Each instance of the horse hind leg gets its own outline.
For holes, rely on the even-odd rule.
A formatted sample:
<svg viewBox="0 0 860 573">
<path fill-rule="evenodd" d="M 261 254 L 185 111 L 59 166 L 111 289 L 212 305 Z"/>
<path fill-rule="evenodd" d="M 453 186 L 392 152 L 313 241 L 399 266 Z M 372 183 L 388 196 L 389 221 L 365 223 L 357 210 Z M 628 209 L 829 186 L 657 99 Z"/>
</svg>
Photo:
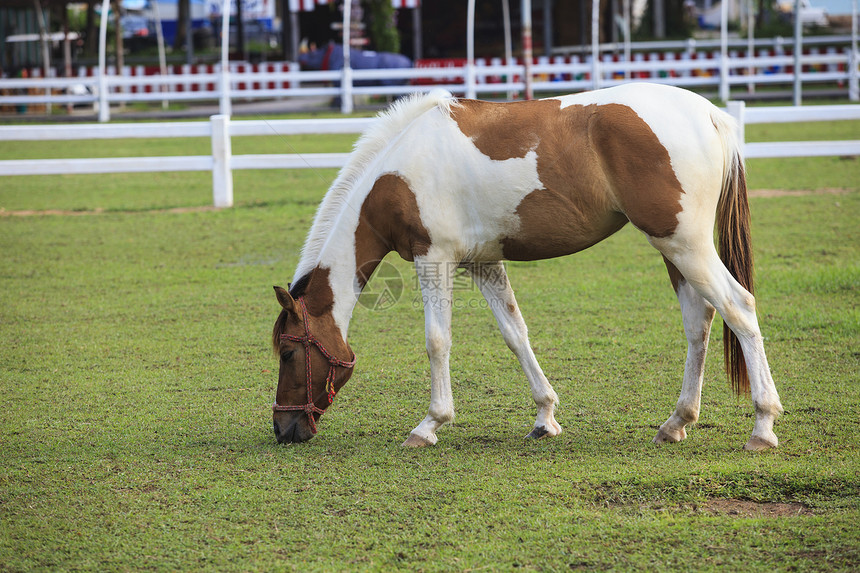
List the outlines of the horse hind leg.
<svg viewBox="0 0 860 573">
<path fill-rule="evenodd" d="M 518 306 L 504 267 L 501 263 L 484 263 L 470 266 L 470 271 L 475 282 L 481 291 L 493 313 L 505 342 L 518 359 L 529 382 L 532 396 L 538 408 L 538 412 L 533 429 L 526 437 L 532 439 L 557 436 L 563 431 L 553 416 L 558 400 L 557 395 L 547 380 L 536 358 L 529 342 L 527 328 Z"/>
<path fill-rule="evenodd" d="M 755 410 L 755 424 L 751 437 L 744 447 L 748 450 L 761 450 L 778 446 L 778 440 L 773 431 L 774 421 L 783 410 L 770 371 L 764 349 L 763 341 L 756 315 L 755 300 L 752 294 L 738 283 L 719 258 L 709 236 L 698 242 L 686 243 L 699 246 L 677 249 L 680 242 L 650 239 L 652 243 L 668 258 L 695 291 L 712 305 L 739 340 L 748 375 L 750 391 Z"/>
<path fill-rule="evenodd" d="M 688 347 L 681 392 L 672 415 L 661 425 L 653 443 L 678 442 L 686 438 L 685 427 L 696 422 L 699 416 L 704 369 L 710 331 L 715 312 L 715 308 L 693 289 L 671 262 L 664 259 L 681 308 L 685 333 L 688 343 Z"/>
</svg>

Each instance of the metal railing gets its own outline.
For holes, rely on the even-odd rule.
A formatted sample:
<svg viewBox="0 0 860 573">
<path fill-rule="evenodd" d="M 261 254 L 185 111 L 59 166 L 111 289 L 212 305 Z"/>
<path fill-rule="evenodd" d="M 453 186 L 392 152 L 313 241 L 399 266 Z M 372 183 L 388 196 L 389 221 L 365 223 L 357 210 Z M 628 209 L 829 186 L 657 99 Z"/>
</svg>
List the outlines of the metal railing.
<svg viewBox="0 0 860 573">
<path fill-rule="evenodd" d="M 234 62 L 225 71 L 218 65 L 180 67 L 181 73 L 163 75 L 144 75 L 133 68 L 109 72 L 102 83 L 107 93 L 99 93 L 99 78 L 87 70 L 72 78 L 0 79 L 0 106 L 53 105 L 111 105 L 123 103 L 163 101 L 220 101 L 222 114 L 229 114 L 229 101 L 238 100 L 301 97 L 340 97 L 344 95 L 395 96 L 442 87 L 456 94 L 483 95 L 495 93 L 524 92 L 526 70 L 522 61 L 480 60 L 473 67 L 465 63 L 450 66 L 368 70 L 334 71 L 302 71 L 293 63 L 249 65 Z M 732 50 L 725 66 L 719 52 L 685 49 L 671 52 L 652 50 L 636 53 L 628 62 L 618 53 L 603 52 L 597 66 L 588 54 L 536 58 L 531 68 L 533 91 L 540 93 L 574 92 L 641 80 L 686 87 L 717 87 L 721 93 L 729 93 L 731 86 L 790 85 L 795 82 L 795 61 L 788 44 L 780 43 L 743 56 Z M 800 58 L 800 84 L 833 83 L 842 86 L 852 100 L 860 99 L 860 58 L 848 44 L 807 47 L 809 51 Z"/>
</svg>

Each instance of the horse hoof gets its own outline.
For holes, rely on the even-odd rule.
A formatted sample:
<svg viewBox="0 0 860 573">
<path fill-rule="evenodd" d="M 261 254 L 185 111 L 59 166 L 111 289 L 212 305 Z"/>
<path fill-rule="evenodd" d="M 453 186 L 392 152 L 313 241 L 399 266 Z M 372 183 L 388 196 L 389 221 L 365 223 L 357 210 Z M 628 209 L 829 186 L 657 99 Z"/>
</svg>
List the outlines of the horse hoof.
<svg viewBox="0 0 860 573">
<path fill-rule="evenodd" d="M 749 451 L 761 451 L 777 447 L 778 441 L 770 442 L 762 438 L 757 436 L 753 436 L 744 446 L 744 450 Z"/>
<path fill-rule="evenodd" d="M 686 438 L 686 431 L 682 428 L 677 432 L 672 433 L 665 430 L 661 427 L 652 442 L 656 444 L 669 443 L 677 443 Z"/>
<path fill-rule="evenodd" d="M 544 425 L 539 427 L 534 427 L 532 431 L 524 439 L 532 439 L 537 440 L 548 436 L 549 432 Z"/>
<path fill-rule="evenodd" d="M 404 447 L 417 448 L 435 445 L 435 441 L 430 440 L 413 433 L 411 433 L 409 437 L 401 444 L 403 448 Z"/>
</svg>

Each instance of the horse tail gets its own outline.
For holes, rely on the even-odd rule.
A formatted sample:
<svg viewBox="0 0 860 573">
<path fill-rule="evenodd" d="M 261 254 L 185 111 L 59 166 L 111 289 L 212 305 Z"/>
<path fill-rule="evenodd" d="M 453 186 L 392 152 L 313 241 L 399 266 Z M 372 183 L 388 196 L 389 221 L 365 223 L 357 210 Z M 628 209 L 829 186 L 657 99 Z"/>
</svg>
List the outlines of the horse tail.
<svg viewBox="0 0 860 573">
<path fill-rule="evenodd" d="M 750 213 L 748 201 L 742 144 L 738 139 L 736 126 L 732 117 L 722 112 L 712 113 L 712 119 L 723 144 L 724 160 L 724 175 L 721 193 L 717 208 L 717 224 L 719 256 L 731 274 L 749 294 L 754 294 L 753 275 L 754 269 L 750 225 Z M 726 371 L 733 389 L 736 395 L 749 393 L 750 389 L 746 365 L 739 339 L 724 321 L 724 355 Z"/>
</svg>

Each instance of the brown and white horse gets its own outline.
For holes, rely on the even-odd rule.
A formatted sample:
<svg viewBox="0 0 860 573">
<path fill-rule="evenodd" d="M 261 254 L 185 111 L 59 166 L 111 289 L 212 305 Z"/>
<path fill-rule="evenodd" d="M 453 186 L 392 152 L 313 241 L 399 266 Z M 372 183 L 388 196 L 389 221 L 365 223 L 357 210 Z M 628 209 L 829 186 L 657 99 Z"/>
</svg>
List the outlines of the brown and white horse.
<svg viewBox="0 0 860 573">
<path fill-rule="evenodd" d="M 767 363 L 752 294 L 752 258 L 743 160 L 732 119 L 701 97 L 683 89 L 641 83 L 531 102 L 499 103 L 454 99 L 447 93 L 436 92 L 398 102 L 357 142 L 355 151 L 322 202 L 308 236 L 289 292 L 275 286 L 282 311 L 274 327 L 273 343 L 281 359 L 273 419 L 278 442 L 301 442 L 314 436 L 318 420 L 352 372 L 356 360 L 347 342 L 348 326 L 358 297 L 379 262 L 391 250 L 415 264 L 425 306 L 426 347 L 431 367 L 431 399 L 428 413 L 403 444 L 411 447 L 435 444 L 439 427 L 455 418 L 449 371 L 453 281 L 450 275 L 459 267 L 467 269 L 489 303 L 505 340 L 522 365 L 539 412 L 530 437 L 557 436 L 562 430 L 553 415 L 558 399 L 543 373 L 530 346 L 525 325 L 500 260 L 538 260 L 570 254 L 592 246 L 631 222 L 662 255 L 681 307 L 688 350 L 681 392 L 674 412 L 660 428 L 654 442 L 678 442 L 686 437 L 685 427 L 698 419 L 705 355 L 715 309 L 726 322 L 726 366 L 737 394 L 751 389 L 756 424 L 745 449 L 760 450 L 779 444 L 772 425 L 782 409 Z M 712 240 L 716 220 L 720 254 Z"/>
</svg>

